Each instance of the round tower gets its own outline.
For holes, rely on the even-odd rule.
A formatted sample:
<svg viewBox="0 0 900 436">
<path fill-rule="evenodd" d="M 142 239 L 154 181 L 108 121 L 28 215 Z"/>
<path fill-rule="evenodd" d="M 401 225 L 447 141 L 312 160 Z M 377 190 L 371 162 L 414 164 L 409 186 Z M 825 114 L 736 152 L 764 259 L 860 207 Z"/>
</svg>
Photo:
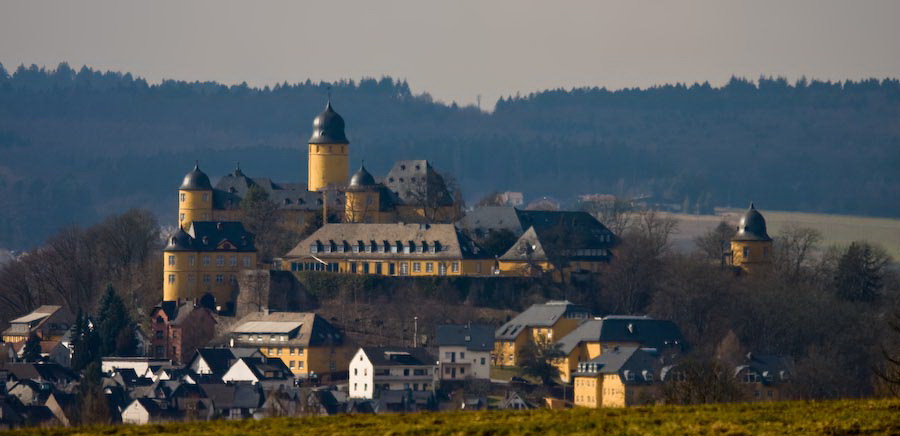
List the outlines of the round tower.
<svg viewBox="0 0 900 436">
<path fill-rule="evenodd" d="M 179 203 L 178 221 L 179 227 L 186 229 L 190 227 L 191 223 L 195 221 L 209 221 L 213 219 L 212 214 L 213 205 L 212 201 L 213 193 L 213 189 L 208 177 L 196 164 L 192 171 L 185 175 L 183 182 L 179 188 Z"/>
<path fill-rule="evenodd" d="M 342 117 L 333 110 L 329 99 L 324 111 L 313 120 L 313 131 L 308 144 L 308 191 L 320 191 L 332 185 L 343 186 L 347 181 L 349 170 L 348 154 L 349 150 L 349 142 L 345 134 L 345 123 Z"/>
<path fill-rule="evenodd" d="M 760 212 L 756 210 L 752 202 L 749 208 L 739 222 L 737 232 L 731 241 L 732 264 L 748 272 L 770 265 L 772 261 L 772 248 L 773 242 L 767 233 L 766 223 L 764 218 Z"/>
<path fill-rule="evenodd" d="M 379 217 L 380 193 L 374 177 L 361 165 L 358 171 L 350 178 L 350 182 L 345 192 L 345 213 L 344 222 L 351 223 L 375 223 L 380 222 Z"/>
<path fill-rule="evenodd" d="M 181 227 L 170 239 L 163 251 L 164 278 L 163 276 L 163 301 L 180 301 L 186 299 L 193 298 L 196 292 L 196 279 L 195 274 L 197 259 L 192 246 L 192 237 Z"/>
</svg>

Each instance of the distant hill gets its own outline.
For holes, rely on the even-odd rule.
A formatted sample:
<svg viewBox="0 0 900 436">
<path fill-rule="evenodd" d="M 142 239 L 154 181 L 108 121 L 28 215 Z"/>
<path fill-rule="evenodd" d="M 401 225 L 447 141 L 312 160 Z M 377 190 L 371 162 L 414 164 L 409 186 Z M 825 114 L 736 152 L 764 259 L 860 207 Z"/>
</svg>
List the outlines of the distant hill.
<svg viewBox="0 0 900 436">
<path fill-rule="evenodd" d="M 347 121 L 353 167 L 362 159 L 375 174 L 385 174 L 395 159 L 428 158 L 438 169 L 456 178 L 470 204 L 481 195 L 494 190 L 522 190 L 530 197 L 549 195 L 572 203 L 577 194 L 651 195 L 657 201 L 684 205 L 688 210 L 709 211 L 715 206 L 744 207 L 752 199 L 770 209 L 900 217 L 900 85 L 896 79 L 841 83 L 806 81 L 791 84 L 782 79 L 734 80 L 720 88 L 697 84 L 614 91 L 599 89 L 552 90 L 498 101 L 494 113 L 436 103 L 426 94 L 414 95 L 406 83 L 389 78 L 317 83 L 282 84 L 261 89 L 204 82 L 167 81 L 154 85 L 128 74 L 71 68 L 63 63 L 54 70 L 22 66 L 11 74 L 0 66 L 0 231 L 0 246 L 15 249 L 32 247 L 61 226 L 72 223 L 86 224 L 127 207 L 144 206 L 158 213 L 163 222 L 175 221 L 175 189 L 196 158 L 214 179 L 240 162 L 246 174 L 289 181 L 306 179 L 306 144 L 312 119 L 321 109 L 331 86 L 334 105 Z"/>
</svg>

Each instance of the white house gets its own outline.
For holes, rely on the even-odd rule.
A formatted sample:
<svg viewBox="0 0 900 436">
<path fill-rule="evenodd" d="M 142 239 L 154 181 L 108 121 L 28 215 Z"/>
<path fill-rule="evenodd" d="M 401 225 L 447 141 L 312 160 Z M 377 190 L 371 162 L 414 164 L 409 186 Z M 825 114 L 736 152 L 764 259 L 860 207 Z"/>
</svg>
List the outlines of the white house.
<svg viewBox="0 0 900 436">
<path fill-rule="evenodd" d="M 494 344 L 494 327 L 487 325 L 438 325 L 436 331 L 435 341 L 438 347 L 439 369 L 441 380 L 479 379 L 484 380 L 490 380 L 490 359 Z"/>
<path fill-rule="evenodd" d="M 389 390 L 433 391 L 435 386 L 436 378 L 436 360 L 422 348 L 390 347 L 362 347 L 356 353 L 351 361 L 349 369 L 349 398 L 373 399 L 378 396 L 379 392 Z"/>
<path fill-rule="evenodd" d="M 162 409 L 154 400 L 147 398 L 138 398 L 131 402 L 121 413 L 122 421 L 125 424 L 145 424 L 153 422 L 160 422 L 173 421 L 179 419 L 179 411 L 172 409 Z"/>
<path fill-rule="evenodd" d="M 253 384 L 262 383 L 268 385 L 279 385 L 286 386 L 292 384 L 287 380 L 293 377 L 289 369 L 280 359 L 254 358 L 239 358 L 232 364 L 222 377 L 222 381 L 227 383 L 232 382 L 249 382 Z"/>
<path fill-rule="evenodd" d="M 102 357 L 101 371 L 108 374 L 112 373 L 118 369 L 132 369 L 140 376 L 144 376 L 151 377 L 153 373 L 161 367 L 172 367 L 172 361 L 167 359 L 156 359 L 144 357 Z"/>
</svg>

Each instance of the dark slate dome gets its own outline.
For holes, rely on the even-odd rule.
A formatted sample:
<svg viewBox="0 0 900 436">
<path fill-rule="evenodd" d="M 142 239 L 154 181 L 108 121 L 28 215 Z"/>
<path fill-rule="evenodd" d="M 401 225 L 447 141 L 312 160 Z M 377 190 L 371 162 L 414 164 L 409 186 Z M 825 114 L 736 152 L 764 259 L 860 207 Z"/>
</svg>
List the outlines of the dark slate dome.
<svg viewBox="0 0 900 436">
<path fill-rule="evenodd" d="M 190 234 L 186 232 L 183 228 L 179 228 L 177 232 L 173 235 L 172 235 L 167 244 L 164 251 L 178 251 L 191 250 L 192 242 L 193 239 Z"/>
<path fill-rule="evenodd" d="M 358 171 L 351 176 L 350 180 L 349 187 L 354 188 L 358 188 L 375 186 L 376 182 L 373 176 L 365 169 L 364 165 L 361 166 Z"/>
<path fill-rule="evenodd" d="M 185 176 L 179 190 L 213 190 L 209 177 L 199 169 L 198 165 L 195 165 L 192 171 Z"/>
<path fill-rule="evenodd" d="M 764 218 L 761 213 L 756 210 L 752 202 L 749 208 L 740 221 L 738 227 L 738 231 L 732 240 L 737 241 L 772 241 L 767 232 L 766 223 Z"/>
<path fill-rule="evenodd" d="M 326 106 L 325 110 L 316 117 L 313 121 L 313 131 L 309 141 L 310 144 L 348 144 L 349 142 L 345 134 L 345 123 L 342 117 L 333 110 L 329 100 Z"/>
</svg>

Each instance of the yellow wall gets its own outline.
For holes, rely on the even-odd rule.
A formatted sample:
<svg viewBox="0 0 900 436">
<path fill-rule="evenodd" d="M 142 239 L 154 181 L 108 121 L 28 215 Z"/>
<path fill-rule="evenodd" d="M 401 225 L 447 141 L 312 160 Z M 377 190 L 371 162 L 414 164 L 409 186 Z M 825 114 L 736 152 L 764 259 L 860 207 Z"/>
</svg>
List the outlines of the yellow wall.
<svg viewBox="0 0 900 436">
<path fill-rule="evenodd" d="M 347 191 L 345 194 L 345 207 L 344 222 L 349 223 L 390 223 L 396 221 L 396 214 L 392 212 L 379 211 L 380 199 L 380 193 L 377 191 Z"/>
<path fill-rule="evenodd" d="M 490 275 L 493 264 L 493 259 L 466 259 L 462 260 L 444 259 L 431 259 L 400 257 L 389 260 L 378 259 L 380 260 L 365 259 L 365 253 L 354 253 L 362 257 L 351 261 L 343 258 L 335 259 L 317 252 L 316 256 L 326 262 L 338 264 L 338 273 L 353 274 L 353 265 L 355 264 L 355 274 L 365 274 L 391 276 L 430 277 L 443 275 L 450 276 L 485 276 Z M 315 263 L 313 258 L 289 258 L 282 260 L 281 269 L 291 271 L 291 262 L 306 263 Z M 390 264 L 394 264 L 394 273 L 390 274 Z M 445 266 L 445 273 L 441 273 L 441 265 Z M 381 273 L 377 272 L 379 263 L 381 267 Z M 368 272 L 365 271 L 368 264 Z"/>
<path fill-rule="evenodd" d="M 551 343 L 557 341 L 572 331 L 579 325 L 582 320 L 570 318 L 560 318 L 552 327 L 524 327 L 514 341 L 495 341 L 493 356 L 493 364 L 496 366 L 516 366 L 518 362 L 518 358 L 517 353 L 525 344 L 527 340 L 533 343 Z M 509 356 L 514 356 L 510 362 Z"/>
<path fill-rule="evenodd" d="M 232 300 L 233 291 L 237 290 L 237 281 L 239 272 L 245 268 L 244 258 L 248 259 L 249 268 L 256 268 L 256 252 L 188 252 L 163 252 L 164 275 L 163 280 L 163 301 L 175 301 L 187 299 L 198 299 L 208 292 L 212 294 L 216 299 L 217 304 L 223 305 Z M 219 256 L 222 256 L 222 265 L 218 265 Z M 233 257 L 237 261 L 235 266 L 232 262 Z M 216 280 L 221 274 L 222 282 Z M 203 279 L 209 275 L 208 283 Z M 208 257 L 208 266 L 204 261 Z M 169 278 L 174 275 L 174 282 Z"/>
<path fill-rule="evenodd" d="M 593 359 L 600 356 L 605 348 L 617 346 L 641 346 L 636 342 L 610 342 L 602 343 L 597 340 L 592 342 L 583 342 L 579 344 L 563 359 L 556 362 L 556 365 L 560 372 L 560 377 L 563 382 L 568 382 L 572 372 L 576 371 L 579 363 Z"/>
<path fill-rule="evenodd" d="M 324 346 L 316 347 L 286 346 L 260 346 L 260 350 L 267 358 L 279 358 L 291 370 L 294 375 L 308 376 L 310 372 L 321 375 L 346 371 L 356 347 L 348 342 L 339 347 Z"/>
<path fill-rule="evenodd" d="M 348 181 L 349 168 L 348 153 L 349 145 L 345 144 L 309 144 L 308 173 L 308 191 L 317 191 L 332 185 L 345 186 Z"/>
<path fill-rule="evenodd" d="M 183 229 L 188 229 L 193 221 L 209 221 L 213 219 L 212 204 L 213 195 L 211 190 L 203 190 L 199 191 L 191 190 L 179 190 L 178 196 L 179 212 L 178 216 L 179 224 Z"/>
<path fill-rule="evenodd" d="M 575 406 L 583 407 L 596 408 L 600 407 L 601 401 L 602 378 L 599 376 L 579 376 L 574 378 L 574 402 Z"/>
<path fill-rule="evenodd" d="M 770 265 L 772 261 L 772 241 L 731 241 L 732 259 L 732 264 L 741 268 L 749 272 L 756 269 Z M 745 247 L 748 252 L 746 257 L 744 253 Z"/>
</svg>

